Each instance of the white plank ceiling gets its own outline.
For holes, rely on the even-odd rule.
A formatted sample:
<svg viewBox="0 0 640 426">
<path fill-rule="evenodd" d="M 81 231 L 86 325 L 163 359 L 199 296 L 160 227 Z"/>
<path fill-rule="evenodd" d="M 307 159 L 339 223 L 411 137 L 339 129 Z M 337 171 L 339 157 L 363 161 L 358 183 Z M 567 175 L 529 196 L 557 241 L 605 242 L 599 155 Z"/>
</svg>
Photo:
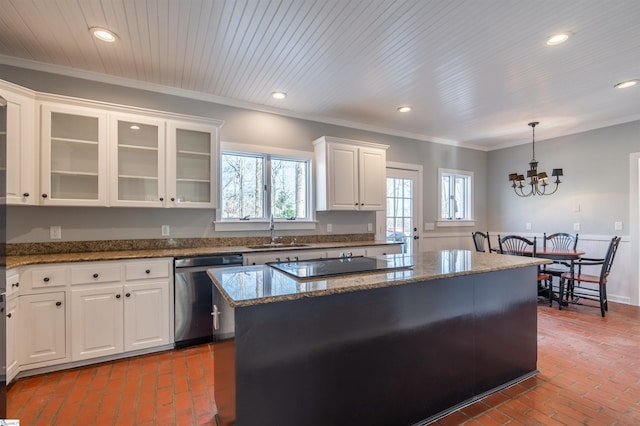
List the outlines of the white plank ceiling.
<svg viewBox="0 0 640 426">
<path fill-rule="evenodd" d="M 372 0 L 27 0 L 0 0 L 0 63 L 76 75 L 87 72 L 113 77 L 115 82 L 169 90 L 215 101 L 433 141 L 489 150 L 530 141 L 529 121 L 541 121 L 535 132 L 538 140 L 640 119 L 640 85 L 623 91 L 612 86 L 626 79 L 640 79 L 640 0 L 418 0 L 408 1 Z M 87 28 L 96 26 L 109 28 L 119 36 L 119 42 L 109 45 L 92 39 Z M 546 37 L 562 29 L 574 32 L 567 43 L 552 48 L 545 44 Z M 278 101 L 269 97 L 273 91 L 287 91 L 288 98 Z M 402 104 L 414 107 L 411 113 L 400 114 L 395 109 Z"/>
</svg>

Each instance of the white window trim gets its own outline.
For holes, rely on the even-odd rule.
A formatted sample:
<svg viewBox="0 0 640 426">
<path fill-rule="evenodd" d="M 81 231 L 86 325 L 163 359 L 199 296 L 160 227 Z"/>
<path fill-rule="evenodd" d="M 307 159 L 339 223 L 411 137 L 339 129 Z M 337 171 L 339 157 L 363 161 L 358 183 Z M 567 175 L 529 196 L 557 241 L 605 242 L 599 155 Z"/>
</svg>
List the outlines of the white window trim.
<svg viewBox="0 0 640 426">
<path fill-rule="evenodd" d="M 474 217 L 475 204 L 474 201 L 474 172 L 461 170 L 438 168 L 438 178 L 437 182 L 438 186 L 438 205 L 436 226 L 441 227 L 474 227 L 476 223 Z M 469 194 L 470 213 L 471 219 L 460 220 L 458 219 L 444 219 L 440 217 L 442 210 L 442 178 L 443 174 L 452 174 L 466 176 L 470 177 L 470 196 Z"/>
<path fill-rule="evenodd" d="M 221 156 L 224 151 L 239 153 L 262 154 L 310 160 L 309 161 L 309 195 L 310 199 L 309 203 L 310 217 L 304 220 L 296 220 L 274 219 L 274 226 L 275 230 L 315 230 L 318 222 L 315 218 L 315 211 L 314 176 L 313 165 L 314 153 L 311 151 L 301 151 L 275 147 L 254 145 L 221 141 L 220 146 Z M 221 214 L 221 207 L 216 210 L 216 215 L 213 223 L 215 231 L 256 231 L 269 229 L 269 219 L 253 219 L 249 220 L 231 219 L 222 219 Z M 222 205 L 221 200 L 219 200 L 219 205 Z M 219 173 L 221 173 L 221 167 L 219 167 Z"/>
</svg>

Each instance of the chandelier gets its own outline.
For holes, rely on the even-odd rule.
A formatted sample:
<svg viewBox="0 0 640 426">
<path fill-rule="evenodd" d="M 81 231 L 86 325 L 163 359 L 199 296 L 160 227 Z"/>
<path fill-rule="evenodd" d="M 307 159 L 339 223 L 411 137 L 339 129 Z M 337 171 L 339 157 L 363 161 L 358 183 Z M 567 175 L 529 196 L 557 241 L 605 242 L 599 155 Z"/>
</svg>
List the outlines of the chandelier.
<svg viewBox="0 0 640 426">
<path fill-rule="evenodd" d="M 562 169 L 553 169 L 552 176 L 556 178 L 554 182 L 555 186 L 552 191 L 547 192 L 547 181 L 548 177 L 546 172 L 542 172 L 538 173 L 537 169 L 538 163 L 535 158 L 535 127 L 540 122 L 531 122 L 527 124 L 532 127 L 532 145 L 533 155 L 527 171 L 527 176 L 528 182 L 525 183 L 525 179 L 524 175 L 516 173 L 510 173 L 508 178 L 515 193 L 521 197 L 526 197 L 534 195 L 550 195 L 556 192 L 561 181 L 558 178 L 564 174 Z"/>
</svg>

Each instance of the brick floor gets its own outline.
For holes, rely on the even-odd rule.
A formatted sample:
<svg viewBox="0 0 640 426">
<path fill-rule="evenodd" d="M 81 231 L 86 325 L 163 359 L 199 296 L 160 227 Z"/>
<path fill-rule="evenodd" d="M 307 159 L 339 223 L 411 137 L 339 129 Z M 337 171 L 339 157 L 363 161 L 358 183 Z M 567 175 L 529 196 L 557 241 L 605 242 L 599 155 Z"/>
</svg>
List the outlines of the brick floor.
<svg viewBox="0 0 640 426">
<path fill-rule="evenodd" d="M 540 371 L 538 375 L 439 419 L 432 425 L 640 425 L 640 308 L 612 303 L 606 318 L 601 318 L 598 309 L 585 306 L 571 306 L 561 311 L 541 303 L 538 308 L 538 367 Z M 213 365 L 210 345 L 194 347 L 20 379 L 11 386 L 8 393 L 8 418 L 20 418 L 21 426 L 46 425 L 211 425 L 216 408 L 213 399 Z"/>
</svg>

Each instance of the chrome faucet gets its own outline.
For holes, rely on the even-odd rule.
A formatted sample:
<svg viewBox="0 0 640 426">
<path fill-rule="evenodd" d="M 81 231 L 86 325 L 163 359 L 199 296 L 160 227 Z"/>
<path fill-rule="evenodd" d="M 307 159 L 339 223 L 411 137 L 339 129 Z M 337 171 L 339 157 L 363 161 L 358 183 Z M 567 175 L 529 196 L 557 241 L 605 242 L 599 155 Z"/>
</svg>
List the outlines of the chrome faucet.
<svg viewBox="0 0 640 426">
<path fill-rule="evenodd" d="M 273 214 L 271 214 L 270 219 L 269 229 L 270 231 L 270 244 L 275 245 L 278 238 L 278 237 L 275 236 L 275 232 L 274 219 Z"/>
</svg>

